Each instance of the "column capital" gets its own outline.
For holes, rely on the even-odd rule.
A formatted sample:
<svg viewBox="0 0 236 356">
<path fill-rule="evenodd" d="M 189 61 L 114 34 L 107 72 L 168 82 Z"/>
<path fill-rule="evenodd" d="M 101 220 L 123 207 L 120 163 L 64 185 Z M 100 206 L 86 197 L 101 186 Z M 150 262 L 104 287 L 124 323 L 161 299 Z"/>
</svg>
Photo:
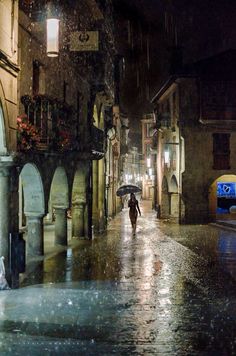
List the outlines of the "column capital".
<svg viewBox="0 0 236 356">
<path fill-rule="evenodd" d="M 66 210 L 70 208 L 66 206 L 57 205 L 53 205 L 53 208 L 59 210 Z"/>
<path fill-rule="evenodd" d="M 16 164 L 13 161 L 13 157 L 11 156 L 1 156 L 0 154 L 0 177 L 6 177 L 10 175 L 10 169 Z"/>
<path fill-rule="evenodd" d="M 86 205 L 86 201 L 83 199 L 79 199 L 72 201 L 72 206 L 74 207 L 85 206 Z"/>
<path fill-rule="evenodd" d="M 25 216 L 30 219 L 33 220 L 35 219 L 36 220 L 43 218 L 45 215 L 45 213 L 33 212 L 24 212 Z"/>
<path fill-rule="evenodd" d="M 7 177 L 11 174 L 10 173 L 9 167 L 1 167 L 0 165 L 0 177 Z"/>
</svg>

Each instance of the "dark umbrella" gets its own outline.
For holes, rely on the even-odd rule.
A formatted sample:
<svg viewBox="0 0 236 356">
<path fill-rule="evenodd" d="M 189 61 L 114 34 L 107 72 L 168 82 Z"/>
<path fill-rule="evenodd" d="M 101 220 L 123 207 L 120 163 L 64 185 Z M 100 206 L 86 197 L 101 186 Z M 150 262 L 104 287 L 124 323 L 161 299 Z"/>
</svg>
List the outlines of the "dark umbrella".
<svg viewBox="0 0 236 356">
<path fill-rule="evenodd" d="M 119 187 L 116 193 L 117 196 L 123 196 L 127 194 L 140 192 L 142 191 L 141 188 L 135 185 L 129 184 L 125 185 L 121 185 L 123 186 Z"/>
</svg>

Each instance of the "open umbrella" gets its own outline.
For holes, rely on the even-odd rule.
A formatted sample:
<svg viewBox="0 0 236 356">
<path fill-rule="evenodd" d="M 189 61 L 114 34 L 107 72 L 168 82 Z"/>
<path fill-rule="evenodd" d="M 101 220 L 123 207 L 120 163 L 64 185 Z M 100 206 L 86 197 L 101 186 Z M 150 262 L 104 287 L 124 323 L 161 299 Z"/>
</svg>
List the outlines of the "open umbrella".
<svg viewBox="0 0 236 356">
<path fill-rule="evenodd" d="M 117 196 L 123 196 L 127 194 L 140 192 L 142 191 L 141 188 L 135 185 L 129 184 L 125 185 L 121 185 L 123 186 L 119 187 L 116 193 Z"/>
</svg>

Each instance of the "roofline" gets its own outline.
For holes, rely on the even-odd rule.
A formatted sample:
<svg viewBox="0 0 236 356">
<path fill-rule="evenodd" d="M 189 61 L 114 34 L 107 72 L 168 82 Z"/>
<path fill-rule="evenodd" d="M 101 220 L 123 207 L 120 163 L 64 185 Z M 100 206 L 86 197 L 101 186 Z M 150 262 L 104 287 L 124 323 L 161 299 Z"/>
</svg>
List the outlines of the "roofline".
<svg viewBox="0 0 236 356">
<path fill-rule="evenodd" d="M 185 74 L 181 75 L 182 74 L 178 75 L 174 75 L 170 77 L 169 78 L 163 85 L 153 98 L 152 97 L 151 102 L 152 104 L 155 100 L 160 98 L 163 94 L 177 79 L 186 78 L 195 78 L 198 76 L 194 75 L 189 75 Z"/>
</svg>

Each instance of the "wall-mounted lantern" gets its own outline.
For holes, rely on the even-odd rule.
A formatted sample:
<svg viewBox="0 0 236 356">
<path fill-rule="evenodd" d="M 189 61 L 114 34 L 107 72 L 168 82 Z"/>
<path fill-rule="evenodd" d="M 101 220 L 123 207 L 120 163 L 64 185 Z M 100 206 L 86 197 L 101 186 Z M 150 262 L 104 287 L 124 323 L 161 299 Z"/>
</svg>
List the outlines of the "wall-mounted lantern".
<svg viewBox="0 0 236 356">
<path fill-rule="evenodd" d="M 164 152 L 164 160 L 165 164 L 169 165 L 170 161 L 170 154 L 169 150 L 166 149 Z"/>
<path fill-rule="evenodd" d="M 48 6 L 47 25 L 47 56 L 50 57 L 57 57 L 59 53 L 59 22 L 58 15 L 57 17 L 54 11 L 54 14 L 50 6 Z"/>
</svg>

